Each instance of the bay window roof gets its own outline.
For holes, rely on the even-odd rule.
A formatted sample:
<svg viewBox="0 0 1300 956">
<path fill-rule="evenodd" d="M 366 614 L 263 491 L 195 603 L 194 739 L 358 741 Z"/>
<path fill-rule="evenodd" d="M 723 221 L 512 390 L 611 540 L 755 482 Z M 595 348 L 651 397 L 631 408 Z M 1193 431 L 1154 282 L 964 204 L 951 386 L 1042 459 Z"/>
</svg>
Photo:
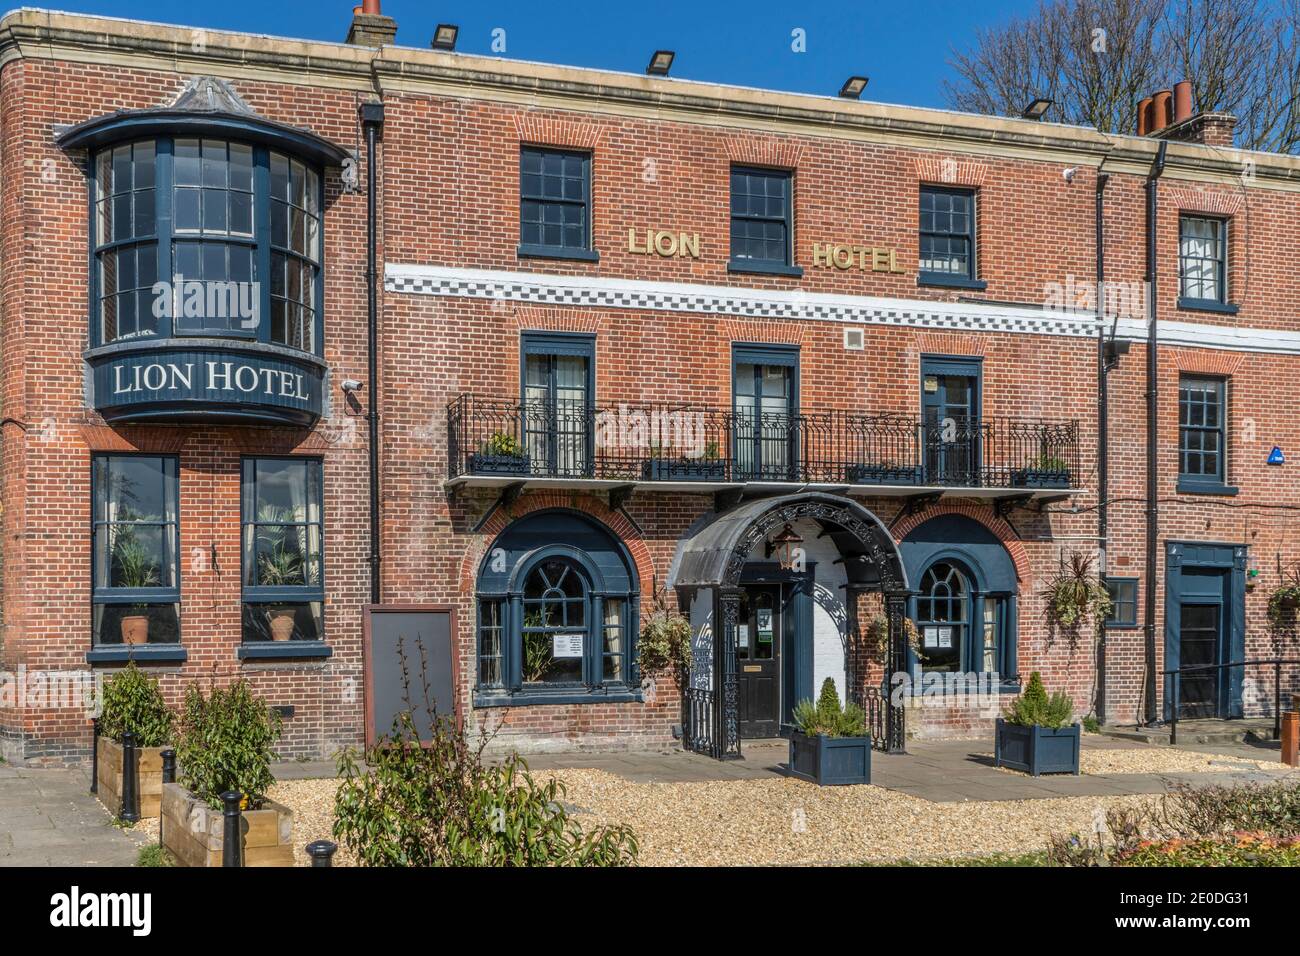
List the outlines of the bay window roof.
<svg viewBox="0 0 1300 956">
<path fill-rule="evenodd" d="M 305 160 L 324 166 L 341 166 L 349 155 L 343 148 L 309 130 L 269 120 L 254 111 L 238 94 L 228 82 L 214 77 L 199 77 L 190 80 L 171 103 L 158 107 L 119 111 L 87 120 L 59 131 L 56 142 L 63 149 L 92 149 L 112 143 L 155 136 L 208 136 L 239 140 L 289 152 Z"/>
</svg>

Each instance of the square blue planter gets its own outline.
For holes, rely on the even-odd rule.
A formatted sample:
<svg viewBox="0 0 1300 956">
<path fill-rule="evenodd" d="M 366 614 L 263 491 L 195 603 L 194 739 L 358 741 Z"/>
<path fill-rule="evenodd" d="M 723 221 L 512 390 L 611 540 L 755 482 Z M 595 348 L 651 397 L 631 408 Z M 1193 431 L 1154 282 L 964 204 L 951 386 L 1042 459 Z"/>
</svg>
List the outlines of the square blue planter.
<svg viewBox="0 0 1300 956">
<path fill-rule="evenodd" d="M 870 784 L 871 741 L 868 737 L 833 738 L 822 735 L 810 736 L 794 731 L 790 737 L 789 771 L 794 776 L 821 786 L 863 784 Z"/>
<path fill-rule="evenodd" d="M 996 722 L 995 765 L 1015 769 L 1037 776 L 1043 773 L 1080 773 L 1081 728 L 1079 724 L 1059 729 L 1051 729 L 1037 725 L 1025 726 L 1011 724 L 999 717 Z"/>
</svg>

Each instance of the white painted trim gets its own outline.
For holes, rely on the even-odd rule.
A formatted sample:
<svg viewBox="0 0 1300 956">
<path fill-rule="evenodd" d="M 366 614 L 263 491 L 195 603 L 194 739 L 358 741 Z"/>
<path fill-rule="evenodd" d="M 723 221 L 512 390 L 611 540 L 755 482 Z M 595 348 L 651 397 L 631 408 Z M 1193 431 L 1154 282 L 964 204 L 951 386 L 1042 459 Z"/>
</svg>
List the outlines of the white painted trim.
<svg viewBox="0 0 1300 956">
<path fill-rule="evenodd" d="M 676 312 L 744 319 L 807 320 L 967 332 L 1002 332 L 1096 339 L 1099 321 L 1092 315 L 1016 306 L 840 295 L 792 290 L 775 290 L 629 279 L 388 263 L 385 267 L 385 289 L 388 293 L 481 298 L 538 306 L 585 307 Z M 1159 333 L 1161 345 L 1278 354 L 1300 355 L 1300 332 L 1161 320 Z M 1144 342 L 1148 336 L 1146 320 L 1121 319 L 1116 334 L 1127 341 Z"/>
</svg>

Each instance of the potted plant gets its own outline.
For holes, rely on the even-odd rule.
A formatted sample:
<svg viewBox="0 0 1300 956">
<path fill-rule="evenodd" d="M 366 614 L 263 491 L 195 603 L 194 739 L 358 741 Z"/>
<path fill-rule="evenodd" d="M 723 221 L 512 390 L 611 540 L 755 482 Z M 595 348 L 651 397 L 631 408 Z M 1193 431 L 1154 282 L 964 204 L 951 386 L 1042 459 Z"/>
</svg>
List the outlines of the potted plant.
<svg viewBox="0 0 1300 956">
<path fill-rule="evenodd" d="M 293 866 L 292 812 L 266 796 L 275 781 L 270 768 L 276 757 L 273 747 L 281 732 L 281 718 L 265 701 L 255 695 L 247 681 L 239 680 L 226 689 L 212 688 L 207 696 L 193 683 L 187 688 L 176 744 L 180 782 L 163 785 L 161 808 L 163 843 L 182 866 L 221 866 L 224 825 L 221 795 L 229 790 L 243 794 L 243 862 L 245 866 Z"/>
<path fill-rule="evenodd" d="M 793 715 L 796 729 L 791 732 L 788 770 L 792 775 L 820 786 L 870 783 L 871 740 L 866 734 L 866 719 L 862 708 L 852 703 L 841 706 L 834 680 L 828 677 L 823 683 L 818 701 L 802 700 L 795 706 Z"/>
<path fill-rule="evenodd" d="M 1098 576 L 1093 573 L 1093 557 L 1075 551 L 1044 589 L 1045 614 L 1049 622 L 1068 631 L 1076 631 L 1084 620 L 1089 617 L 1095 622 L 1103 621 L 1110 613 L 1113 606 L 1111 596 Z"/>
<path fill-rule="evenodd" d="M 669 669 L 679 678 L 689 670 L 692 664 L 691 629 L 689 620 L 679 614 L 670 614 L 664 609 L 660 609 L 650 616 L 642 626 L 637 646 L 639 667 L 643 675 Z"/>
<path fill-rule="evenodd" d="M 525 454 L 522 444 L 514 435 L 498 430 L 485 442 L 478 453 L 470 456 L 468 466 L 470 473 L 492 475 L 528 475 L 530 471 L 530 458 Z"/>
<path fill-rule="evenodd" d="M 125 733 L 132 733 L 136 740 L 137 791 L 139 798 L 138 812 L 142 819 L 159 817 L 162 788 L 162 751 L 171 743 L 175 716 L 165 702 L 157 680 L 138 668 L 134 662 L 128 662 L 127 666 L 105 682 L 102 693 L 96 745 L 96 796 L 115 816 L 122 811 L 122 783 L 125 764 L 122 738 Z"/>
<path fill-rule="evenodd" d="M 887 460 L 876 464 L 851 464 L 847 467 L 846 480 L 853 484 L 876 485 L 900 485 L 917 486 L 923 484 L 920 466 Z"/>
<path fill-rule="evenodd" d="M 707 481 L 718 482 L 726 480 L 726 463 L 720 457 L 718 442 L 707 442 L 702 454 L 697 457 L 685 456 L 664 456 L 659 446 L 651 446 L 649 459 L 642 462 L 642 481 Z"/>
<path fill-rule="evenodd" d="M 883 659 L 888 652 L 889 623 L 886 614 L 878 614 L 871 619 L 867 626 L 867 633 L 870 648 Z M 925 656 L 922 650 L 922 638 L 920 632 L 911 618 L 904 616 L 902 620 L 902 627 L 906 645 L 918 660 L 924 660 Z"/>
<path fill-rule="evenodd" d="M 1037 488 L 1069 488 L 1071 479 L 1071 473 L 1067 462 L 1059 456 L 1044 452 L 1037 457 L 1027 468 L 1012 470 L 1012 485 L 1016 487 Z"/>
<path fill-rule="evenodd" d="M 1049 697 L 1038 672 L 1033 672 L 1022 694 L 1015 700 L 1005 716 L 996 720 L 995 765 L 1020 770 L 1037 777 L 1042 773 L 1080 773 L 1079 757 L 1080 753 L 1081 726 L 1073 720 L 1073 704 L 1064 693 L 1058 692 Z"/>
<path fill-rule="evenodd" d="M 305 554 L 306 541 L 302 539 L 303 529 L 296 524 L 301 518 L 297 509 L 266 506 L 258 512 L 258 580 L 261 585 L 271 587 L 300 586 L 309 583 L 310 569 Z M 268 612 L 269 626 L 273 641 L 286 641 L 291 638 L 295 627 L 295 611 L 291 608 L 274 608 Z"/>
<path fill-rule="evenodd" d="M 1300 608 L 1300 572 L 1292 571 L 1284 575 L 1281 585 L 1270 593 L 1267 614 L 1271 627 L 1275 632 L 1295 627 L 1297 608 Z"/>
<path fill-rule="evenodd" d="M 115 568 L 114 581 L 117 587 L 133 589 L 158 587 L 160 579 L 160 567 L 156 557 L 145 544 L 136 537 L 134 528 L 129 525 L 120 525 L 116 528 L 111 553 Z M 120 622 L 123 644 L 142 645 L 148 643 L 149 618 L 147 614 L 147 604 L 140 603 L 131 606 L 136 613 L 123 615 Z M 150 520 L 142 516 L 131 520 Z"/>
</svg>

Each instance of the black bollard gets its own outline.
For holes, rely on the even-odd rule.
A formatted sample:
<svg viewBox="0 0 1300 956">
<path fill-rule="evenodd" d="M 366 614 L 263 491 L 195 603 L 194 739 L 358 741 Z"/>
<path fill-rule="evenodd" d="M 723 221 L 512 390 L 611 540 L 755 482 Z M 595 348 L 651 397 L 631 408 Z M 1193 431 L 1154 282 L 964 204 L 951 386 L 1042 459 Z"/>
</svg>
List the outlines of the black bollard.
<svg viewBox="0 0 1300 956">
<path fill-rule="evenodd" d="M 226 791 L 221 796 L 224 805 L 223 840 L 223 867 L 242 867 L 242 816 L 240 806 L 243 796 L 239 791 Z"/>
<path fill-rule="evenodd" d="M 122 785 L 120 818 L 129 823 L 139 822 L 139 796 L 136 736 L 129 731 L 122 735 Z"/>
<path fill-rule="evenodd" d="M 311 859 L 311 867 L 332 867 L 332 858 L 338 848 L 336 843 L 326 840 L 320 840 L 307 845 L 305 849 Z"/>
<path fill-rule="evenodd" d="M 161 771 L 163 784 L 174 783 L 176 775 L 176 754 L 174 749 L 168 748 L 160 753 L 162 765 Z M 159 821 L 159 845 L 163 846 L 163 816 L 160 806 Z"/>
<path fill-rule="evenodd" d="M 92 749 L 92 772 L 90 790 L 91 795 L 97 795 L 98 761 L 98 740 L 100 735 L 99 718 L 94 718 L 92 722 L 93 726 Z"/>
</svg>

